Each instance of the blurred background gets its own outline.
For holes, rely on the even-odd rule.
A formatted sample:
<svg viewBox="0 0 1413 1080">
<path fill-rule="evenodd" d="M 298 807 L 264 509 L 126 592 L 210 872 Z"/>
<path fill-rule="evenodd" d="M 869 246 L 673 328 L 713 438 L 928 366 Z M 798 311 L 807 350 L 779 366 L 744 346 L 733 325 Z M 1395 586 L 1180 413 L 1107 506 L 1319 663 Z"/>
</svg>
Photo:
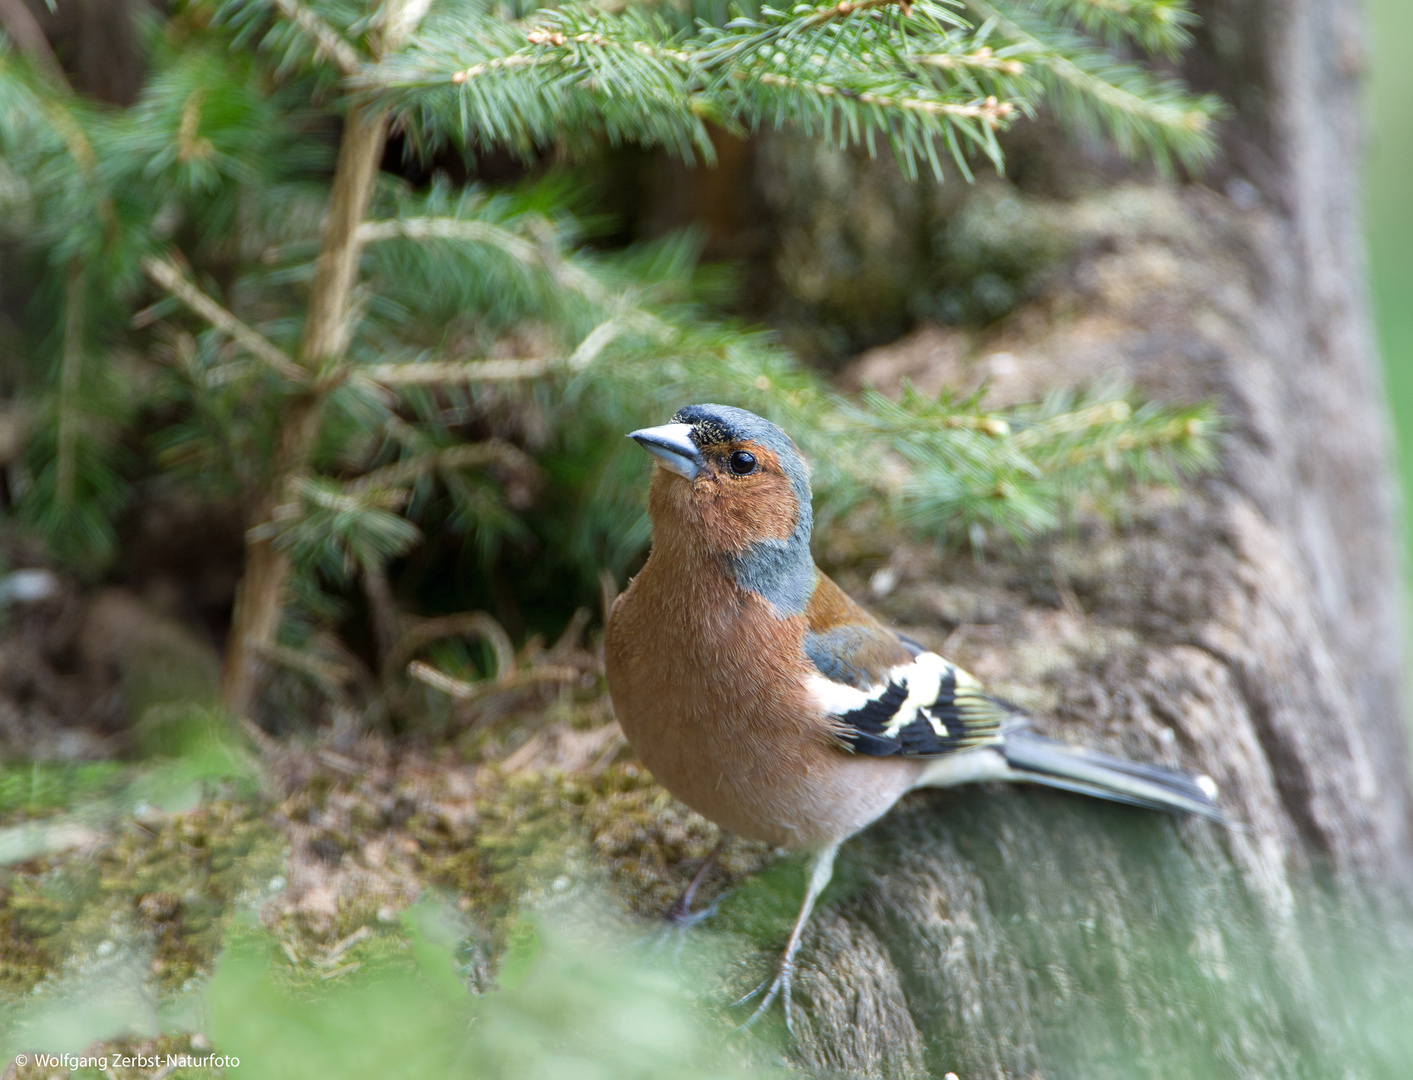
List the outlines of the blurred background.
<svg viewBox="0 0 1413 1080">
<path fill-rule="evenodd" d="M 324 441 L 293 467 L 300 506 L 269 501 L 272 447 L 300 397 L 169 296 L 198 283 L 294 356 L 341 122 L 329 57 L 288 28 L 297 0 L 175 3 L 136 28 L 113 3 L 30 3 L 83 92 L 130 107 L 142 89 L 141 41 L 164 73 L 128 115 L 86 107 L 19 131 L 51 156 L 0 175 L 0 213 L 28 179 L 30 262 L 0 248 L 2 428 L 35 401 L 29 445 L 7 441 L 0 661 L 0 1064 L 4 1078 L 150 1076 L 154 1068 L 6 1063 L 15 1050 L 196 1055 L 166 1076 L 556 1077 L 775 1076 L 801 1065 L 890 1076 L 1075 1075 L 1113 1080 L 1237 1075 L 1407 1077 L 1413 1065 L 1413 930 L 1347 884 L 1292 807 L 1308 794 L 1288 761 L 1248 800 L 1228 682 L 1187 680 L 1170 656 L 1134 645 L 1145 633 L 1206 664 L 1189 631 L 1207 616 L 1195 583 L 1231 546 L 1227 529 L 1201 517 L 1221 435 L 1211 357 L 1254 350 L 1239 332 L 1198 326 L 1251 272 L 1226 243 L 1270 208 L 1227 160 L 1198 182 L 1171 182 L 1155 162 L 1192 179 L 1193 133 L 1222 106 L 1121 70 L 1178 133 L 1128 128 L 1061 94 L 1004 138 L 1005 178 L 972 153 L 978 181 L 907 179 L 889 156 L 826 149 L 794 135 L 709 136 L 714 170 L 606 140 L 465 161 L 443 136 L 474 138 L 408 68 L 415 121 L 391 133 L 350 360 L 403 387 L 396 406 L 354 377 L 334 397 Z M 756 844 L 736 844 L 707 884 L 714 918 L 688 938 L 654 922 L 717 838 L 714 827 L 672 800 L 639 768 L 612 720 L 597 649 L 604 606 L 645 556 L 644 463 L 619 436 L 690 398 L 743 402 L 785 423 L 816 462 L 819 561 L 853 593 L 1071 732 L 1133 756 L 1185 765 L 1212 750 L 1255 829 L 1228 835 L 1047 795 L 923 800 L 845 855 L 810 944 L 816 969 L 855 978 L 857 994 L 807 982 L 802 1038 L 732 1039 L 730 1002 L 768 969 L 798 899 L 800 866 Z M 1413 4 L 1371 0 L 1367 227 L 1370 280 L 1413 540 Z M 286 624 L 264 642 L 265 685 L 231 692 L 219 676 L 247 524 L 298 519 L 280 538 L 293 563 Z M 1082 28 L 1167 75 L 1187 70 L 1167 37 L 1185 18 L 1174 1 L 1006 0 Z M 518 381 L 427 389 L 409 369 L 470 358 L 541 373 Z M 968 57 L 999 89 L 1038 54 L 958 41 L 940 72 Z M 414 221 L 452 220 L 487 250 L 418 249 Z M 360 2 L 319 0 L 316 10 L 364 43 Z M 1245 30 L 1234 21 L 1197 30 L 1204 64 Z M 100 168 L 73 168 L 69 127 L 96 132 Z M 1202 80 L 1249 104 L 1244 63 Z M 667 19 L 724 18 L 723 3 L 661 4 Z M 68 350 L 69 309 L 99 325 L 88 344 Z M 81 465 L 64 480 L 51 466 L 66 438 Z M 1158 35 L 1133 47 L 1109 11 Z M 911 923 L 902 879 L 933 905 Z M 28 99 L 0 97 L 0 124 L 20 118 Z M 67 483 L 85 496 L 26 510 Z M 242 1055 L 241 1070 L 203 1060 L 211 1052 Z M 181 254 L 145 278 L 143 256 Z"/>
<path fill-rule="evenodd" d="M 1407 62 L 1413 45 L 1413 6 L 1393 0 L 1374 0 L 1370 6 L 1373 71 L 1370 96 L 1373 124 L 1369 175 L 1368 232 L 1378 330 L 1388 381 L 1389 392 L 1400 440 L 1400 459 L 1405 488 L 1405 506 L 1413 508 L 1413 391 L 1413 66 Z"/>
</svg>

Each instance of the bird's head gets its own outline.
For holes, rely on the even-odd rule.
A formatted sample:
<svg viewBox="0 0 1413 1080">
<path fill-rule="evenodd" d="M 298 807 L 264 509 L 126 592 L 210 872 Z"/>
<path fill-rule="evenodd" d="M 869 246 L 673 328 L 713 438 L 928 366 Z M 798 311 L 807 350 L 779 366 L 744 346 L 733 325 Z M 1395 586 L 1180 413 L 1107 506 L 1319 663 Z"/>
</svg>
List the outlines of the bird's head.
<svg viewBox="0 0 1413 1080">
<path fill-rule="evenodd" d="M 656 546 L 671 537 L 671 542 L 693 545 L 703 554 L 724 558 L 739 584 L 765 596 L 782 612 L 802 610 L 814 583 L 814 566 L 809 554 L 812 513 L 808 468 L 793 442 L 776 425 L 744 409 L 705 403 L 680 409 L 668 424 L 634 431 L 629 435 L 657 459 L 650 504 Z"/>
</svg>

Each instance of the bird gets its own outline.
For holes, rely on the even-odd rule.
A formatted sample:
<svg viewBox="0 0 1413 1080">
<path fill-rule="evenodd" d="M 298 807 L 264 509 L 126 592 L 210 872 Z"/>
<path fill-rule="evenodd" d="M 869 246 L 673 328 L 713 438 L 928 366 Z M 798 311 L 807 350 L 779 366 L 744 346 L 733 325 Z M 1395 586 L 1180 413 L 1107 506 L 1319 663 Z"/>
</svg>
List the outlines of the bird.
<svg viewBox="0 0 1413 1080">
<path fill-rule="evenodd" d="M 615 715 L 639 760 L 673 796 L 720 827 L 724 837 L 672 911 L 682 917 L 729 833 L 807 856 L 804 898 L 773 977 L 745 999 L 764 995 L 744 1027 L 755 1023 L 779 999 L 792 1032 L 791 986 L 802 936 L 843 842 L 881 817 L 908 791 L 987 781 L 1027 782 L 1146 808 L 1225 821 L 1212 778 L 1128 760 L 1040 736 L 1024 711 L 992 695 L 967 671 L 877 620 L 816 566 L 811 553 L 812 494 L 807 463 L 793 441 L 769 420 L 736 406 L 700 404 L 679 409 L 668 424 L 636 430 L 627 435 L 656 459 L 649 490 L 651 544 L 647 561 L 613 603 L 606 622 L 604 643 L 607 683 Z"/>
</svg>

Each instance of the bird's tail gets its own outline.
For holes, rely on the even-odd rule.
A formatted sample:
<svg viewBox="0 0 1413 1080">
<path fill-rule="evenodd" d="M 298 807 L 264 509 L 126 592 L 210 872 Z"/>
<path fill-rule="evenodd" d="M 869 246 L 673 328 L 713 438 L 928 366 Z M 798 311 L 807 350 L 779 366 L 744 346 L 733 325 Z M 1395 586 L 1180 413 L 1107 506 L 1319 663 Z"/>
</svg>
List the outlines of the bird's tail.
<svg viewBox="0 0 1413 1080">
<path fill-rule="evenodd" d="M 1096 751 L 1071 746 L 1037 734 L 1020 724 L 1007 725 L 1000 748 L 1010 772 L 1006 779 L 1034 783 L 1137 806 L 1166 811 L 1198 815 L 1219 822 L 1226 820 L 1216 802 L 1217 786 L 1210 777 L 1179 772 L 1157 765 L 1141 764 Z"/>
</svg>

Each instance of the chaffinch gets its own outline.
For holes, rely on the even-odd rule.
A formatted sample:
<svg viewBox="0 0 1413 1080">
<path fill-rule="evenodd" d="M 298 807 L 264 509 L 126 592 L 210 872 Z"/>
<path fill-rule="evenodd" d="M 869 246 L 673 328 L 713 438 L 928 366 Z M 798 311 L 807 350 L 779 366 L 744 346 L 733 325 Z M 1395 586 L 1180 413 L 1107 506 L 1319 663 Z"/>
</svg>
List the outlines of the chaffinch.
<svg viewBox="0 0 1413 1080">
<path fill-rule="evenodd" d="M 727 831 L 810 855 L 804 899 L 777 971 L 749 1025 L 780 998 L 789 1025 L 791 976 L 801 936 L 842 842 L 880 817 L 908 790 L 990 780 L 1031 782 L 1143 807 L 1221 819 L 1214 781 L 1063 744 L 1032 733 L 1022 712 L 990 695 L 969 673 L 875 620 L 814 565 L 810 549 L 812 510 L 807 466 L 793 442 L 775 425 L 741 408 L 707 404 L 681 409 L 668 424 L 629 435 L 657 459 L 650 490 L 652 545 L 649 560 L 610 609 L 605 641 L 608 687 L 622 730 L 648 769 L 674 796 Z"/>
</svg>

